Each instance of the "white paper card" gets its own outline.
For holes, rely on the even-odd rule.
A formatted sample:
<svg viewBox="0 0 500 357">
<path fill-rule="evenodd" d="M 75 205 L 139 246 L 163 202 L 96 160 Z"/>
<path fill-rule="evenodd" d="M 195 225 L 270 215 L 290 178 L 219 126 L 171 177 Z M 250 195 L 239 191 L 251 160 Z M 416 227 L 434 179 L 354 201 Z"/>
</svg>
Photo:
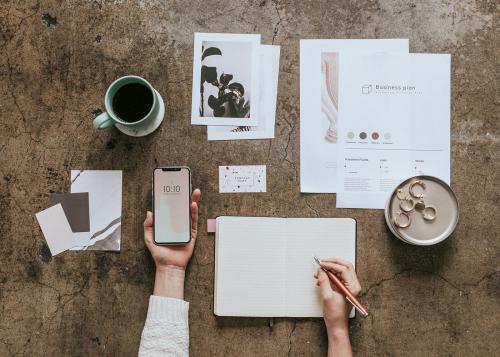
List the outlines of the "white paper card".
<svg viewBox="0 0 500 357">
<path fill-rule="evenodd" d="M 349 40 L 332 40 L 300 40 L 300 182 L 301 192 L 318 193 L 337 193 L 337 149 L 338 123 L 343 120 L 338 113 L 338 99 L 344 95 L 338 87 L 338 53 L 349 52 L 408 52 L 408 39 Z"/>
<path fill-rule="evenodd" d="M 398 183 L 411 176 L 426 174 L 437 177 L 450 184 L 450 56 L 446 54 L 366 54 L 340 53 L 339 89 L 343 92 L 339 102 L 339 114 L 342 119 L 339 123 L 338 161 L 339 165 L 338 178 L 339 188 L 337 196 L 337 207 L 354 208 L 384 208 L 390 194 Z"/>
<path fill-rule="evenodd" d="M 219 166 L 219 192 L 222 193 L 251 192 L 266 192 L 266 165 L 247 165 L 245 166 Z"/>
<path fill-rule="evenodd" d="M 208 140 L 232 140 L 255 139 L 263 139 L 274 138 L 275 120 L 276 106 L 278 86 L 279 62 L 280 56 L 280 46 L 264 45 L 260 45 L 260 89 L 258 93 L 259 97 L 259 113 L 257 126 L 207 126 L 207 132 Z"/>
<path fill-rule="evenodd" d="M 79 245 L 74 250 L 88 249 L 93 250 L 100 250 L 119 251 L 121 243 L 121 221 L 122 199 L 122 170 L 71 170 L 71 192 L 89 192 L 89 204 L 90 232 L 74 233 Z"/>
<path fill-rule="evenodd" d="M 36 214 L 36 217 L 43 233 L 48 246 L 51 252 L 52 256 L 54 256 L 73 247 L 77 244 L 70 226 L 61 204 L 59 203 Z"/>
<path fill-rule="evenodd" d="M 192 99 L 191 124 L 200 125 L 221 125 L 256 126 L 258 122 L 259 104 L 258 96 L 259 80 L 259 51 L 261 35 L 252 34 L 194 33 L 194 45 Z"/>
</svg>

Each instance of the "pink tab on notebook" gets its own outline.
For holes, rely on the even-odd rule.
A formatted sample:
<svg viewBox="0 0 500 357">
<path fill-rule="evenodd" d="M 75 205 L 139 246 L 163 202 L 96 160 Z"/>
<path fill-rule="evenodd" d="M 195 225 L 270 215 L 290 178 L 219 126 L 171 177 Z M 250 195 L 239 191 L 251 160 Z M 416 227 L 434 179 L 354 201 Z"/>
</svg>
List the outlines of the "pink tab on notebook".
<svg viewBox="0 0 500 357">
<path fill-rule="evenodd" d="M 207 219 L 207 233 L 215 233 L 216 231 L 216 219 Z"/>
</svg>

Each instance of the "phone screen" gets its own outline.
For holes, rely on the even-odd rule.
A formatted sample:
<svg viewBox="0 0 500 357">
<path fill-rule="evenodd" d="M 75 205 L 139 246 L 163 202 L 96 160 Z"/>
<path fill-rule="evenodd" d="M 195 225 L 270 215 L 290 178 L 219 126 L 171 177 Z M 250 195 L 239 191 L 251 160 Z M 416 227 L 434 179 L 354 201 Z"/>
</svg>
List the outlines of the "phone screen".
<svg viewBox="0 0 500 357">
<path fill-rule="evenodd" d="M 170 168 L 156 168 L 153 173 L 154 225 L 154 242 L 160 244 L 176 244 L 189 242 L 191 237 L 190 214 L 190 170 L 186 167 L 174 167 Z"/>
</svg>

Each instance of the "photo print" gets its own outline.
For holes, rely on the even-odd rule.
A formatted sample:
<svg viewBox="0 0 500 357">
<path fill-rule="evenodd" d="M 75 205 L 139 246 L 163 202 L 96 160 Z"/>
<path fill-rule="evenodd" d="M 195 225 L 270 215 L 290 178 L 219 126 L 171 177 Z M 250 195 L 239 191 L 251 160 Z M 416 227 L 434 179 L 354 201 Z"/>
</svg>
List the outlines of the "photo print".
<svg viewBox="0 0 500 357">
<path fill-rule="evenodd" d="M 259 78 L 259 57 L 260 35 L 212 34 L 195 33 L 193 70 L 192 105 L 192 124 L 205 125 L 257 126 L 258 122 L 257 116 L 259 104 L 258 98 Z"/>
<path fill-rule="evenodd" d="M 243 42 L 230 42 L 202 41 L 202 48 L 201 76 L 200 87 L 200 107 L 199 109 L 201 117 L 220 117 L 249 118 L 250 114 L 251 72 L 251 60 L 252 44 Z"/>
<path fill-rule="evenodd" d="M 257 126 L 207 126 L 207 133 L 208 140 L 233 140 L 256 139 L 263 139 L 274 138 L 275 117 L 278 83 L 280 47 L 273 45 L 260 45 L 260 88 L 258 92 L 259 108 L 259 121 Z"/>
<path fill-rule="evenodd" d="M 328 123 L 328 128 L 324 136 L 324 140 L 331 143 L 337 143 L 338 103 L 338 53 L 334 52 L 324 52 L 321 56 L 321 72 L 322 76 L 321 87 L 321 109 L 322 115 Z"/>
</svg>

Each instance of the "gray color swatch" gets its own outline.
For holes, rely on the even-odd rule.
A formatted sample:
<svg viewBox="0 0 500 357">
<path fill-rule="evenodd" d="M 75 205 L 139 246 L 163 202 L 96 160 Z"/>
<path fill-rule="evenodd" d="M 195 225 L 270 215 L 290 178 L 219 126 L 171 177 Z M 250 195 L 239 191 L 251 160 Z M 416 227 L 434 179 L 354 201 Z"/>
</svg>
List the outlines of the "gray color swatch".
<svg viewBox="0 0 500 357">
<path fill-rule="evenodd" d="M 89 213 L 89 195 L 87 191 L 83 193 L 60 193 L 52 194 L 49 199 L 49 207 L 59 203 L 61 204 L 73 232 L 89 232 L 90 228 Z"/>
</svg>

